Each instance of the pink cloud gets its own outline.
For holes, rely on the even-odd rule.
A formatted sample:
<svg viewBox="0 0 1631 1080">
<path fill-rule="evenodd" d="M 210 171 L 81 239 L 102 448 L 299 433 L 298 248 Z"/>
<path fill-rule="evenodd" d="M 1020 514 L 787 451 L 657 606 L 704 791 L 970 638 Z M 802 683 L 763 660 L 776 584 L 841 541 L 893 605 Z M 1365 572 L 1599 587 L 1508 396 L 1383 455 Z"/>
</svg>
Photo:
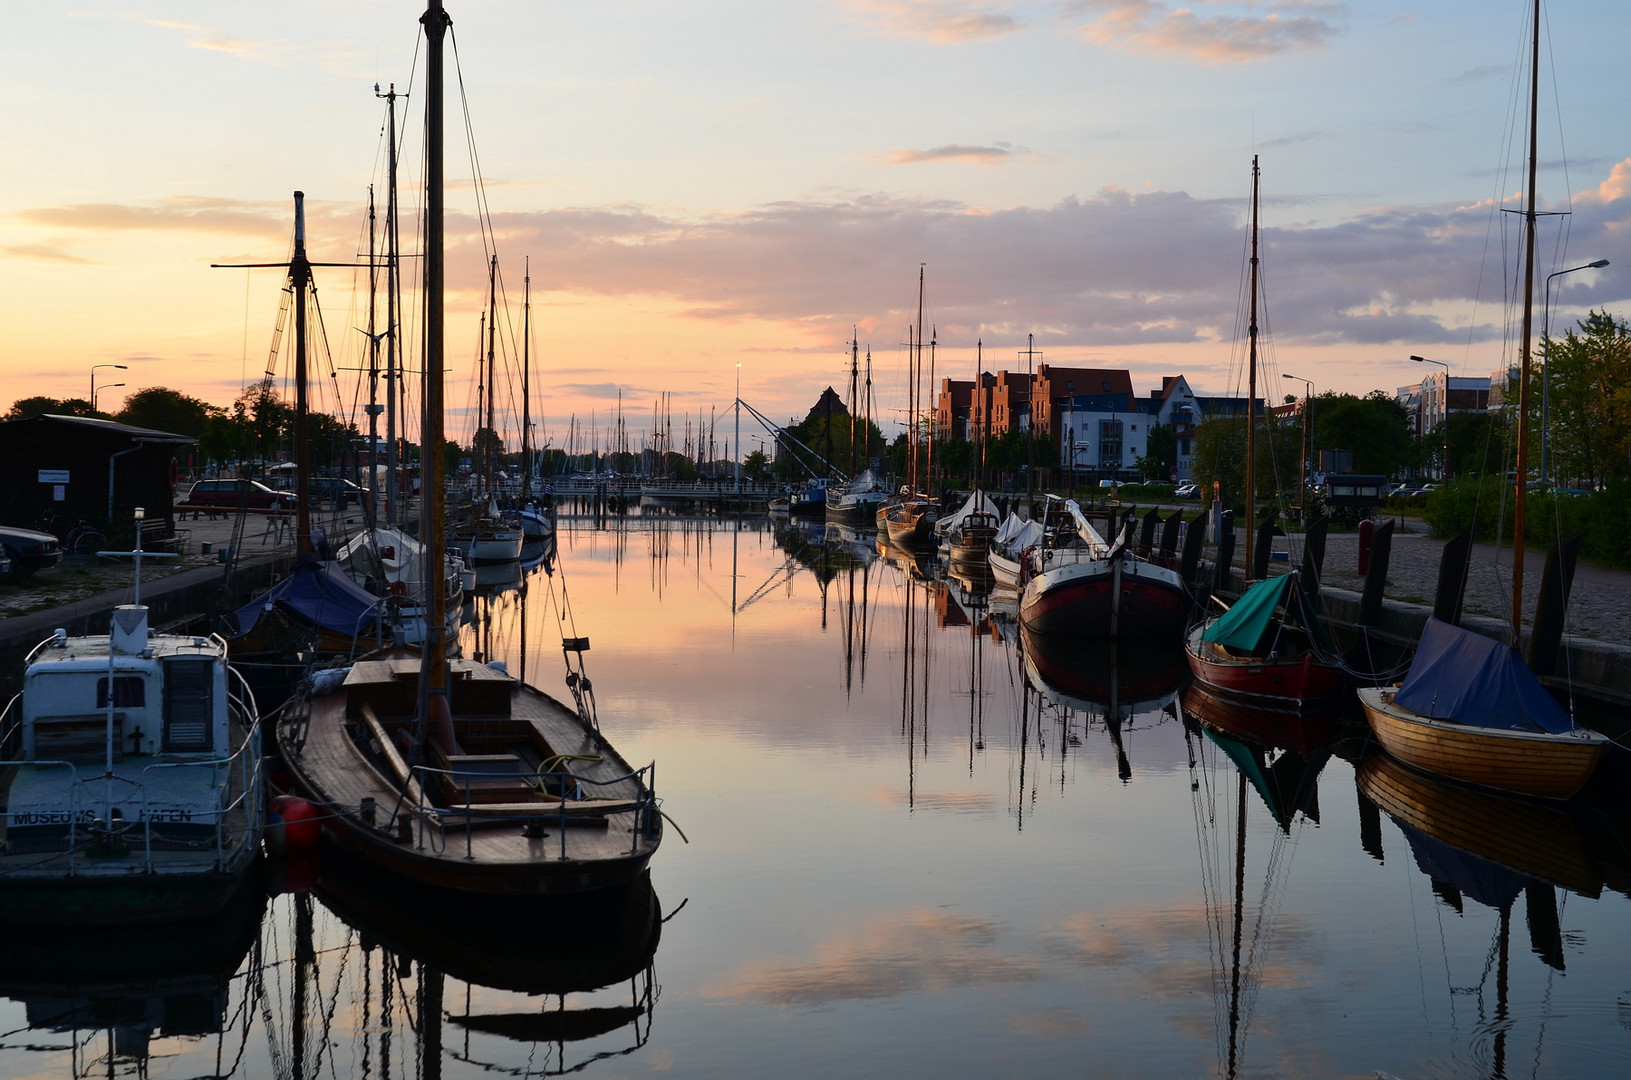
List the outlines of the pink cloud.
<svg viewBox="0 0 1631 1080">
<path fill-rule="evenodd" d="M 1168 54 L 1214 64 L 1252 62 L 1283 53 L 1308 51 L 1324 47 L 1339 31 L 1329 17 L 1343 11 L 1342 4 L 1312 0 L 1278 0 L 1262 6 L 1249 1 L 1225 4 L 1217 0 L 1203 0 L 1199 7 L 1214 10 L 1228 6 L 1236 11 L 1205 14 L 1190 6 L 1177 6 L 1156 0 L 1078 0 L 1069 8 L 1070 14 L 1084 18 L 1078 33 L 1093 43 L 1108 47 L 1125 45 L 1139 51 Z"/>
<path fill-rule="evenodd" d="M 968 0 L 847 0 L 845 7 L 853 13 L 861 23 L 876 32 L 891 36 L 924 40 L 939 44 L 984 40 L 1015 32 L 1022 28 L 1022 23 L 1011 13 L 1009 4 L 972 2 Z"/>
</svg>

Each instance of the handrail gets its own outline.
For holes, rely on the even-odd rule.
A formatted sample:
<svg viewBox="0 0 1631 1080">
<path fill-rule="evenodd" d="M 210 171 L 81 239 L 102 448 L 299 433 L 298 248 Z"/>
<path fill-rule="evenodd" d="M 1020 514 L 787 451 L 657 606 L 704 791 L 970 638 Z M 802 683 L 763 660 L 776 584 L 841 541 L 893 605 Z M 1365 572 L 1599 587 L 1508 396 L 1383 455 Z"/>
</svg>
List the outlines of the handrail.
<svg viewBox="0 0 1631 1080">
<path fill-rule="evenodd" d="M 411 767 L 410 776 L 418 781 L 417 811 L 421 830 L 415 847 L 423 850 L 426 846 L 426 822 L 435 819 L 441 832 L 446 835 L 445 818 L 461 814 L 465 819 L 466 860 L 473 860 L 473 840 L 476 816 L 469 812 L 472 791 L 471 780 L 492 778 L 493 774 L 470 770 L 443 769 L 425 765 Z M 547 780 L 556 779 L 563 794 L 559 797 L 558 810 L 551 817 L 557 822 L 560 839 L 560 859 L 566 859 L 566 823 L 570 816 L 567 811 L 568 804 L 589 802 L 582 794 L 584 784 L 600 789 L 633 781 L 636 787 L 631 809 L 618 811 L 635 813 L 635 826 L 632 830 L 631 853 L 637 848 L 640 836 L 649 834 L 656 809 L 655 762 L 648 765 L 614 778 L 596 779 L 565 771 L 535 772 L 533 778 L 547 788 Z M 445 775 L 457 784 L 460 777 L 464 778 L 464 807 L 442 807 L 430 802 L 428 777 Z M 513 814 L 515 820 L 536 819 L 546 816 L 540 813 Z M 577 785 L 577 799 L 569 799 L 565 794 L 570 784 Z M 506 819 L 507 815 L 494 815 L 489 821 Z M 407 797 L 405 792 L 398 805 Z"/>
</svg>

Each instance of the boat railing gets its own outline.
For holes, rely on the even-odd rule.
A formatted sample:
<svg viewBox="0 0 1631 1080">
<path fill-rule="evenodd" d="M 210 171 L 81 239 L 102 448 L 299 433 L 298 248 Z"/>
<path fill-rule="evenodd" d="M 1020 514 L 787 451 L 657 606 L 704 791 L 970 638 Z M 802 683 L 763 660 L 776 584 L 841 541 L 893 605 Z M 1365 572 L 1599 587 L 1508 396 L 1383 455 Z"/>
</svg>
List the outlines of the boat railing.
<svg viewBox="0 0 1631 1080">
<path fill-rule="evenodd" d="M 399 798 L 398 806 L 414 797 L 419 827 L 416 848 L 440 850 L 435 837 L 446 838 L 459 832 L 459 824 L 450 819 L 462 818 L 466 860 L 473 860 L 476 828 L 506 822 L 554 824 L 559 842 L 559 859 L 568 859 L 567 831 L 572 821 L 594 818 L 596 801 L 605 801 L 608 813 L 634 813 L 634 824 L 630 831 L 630 855 L 638 851 L 642 838 L 649 838 L 659 826 L 659 812 L 655 789 L 656 762 L 614 778 L 589 778 L 566 770 L 541 770 L 531 775 L 540 790 L 560 793 L 556 804 L 478 815 L 471 808 L 483 805 L 474 799 L 478 783 L 495 779 L 492 772 L 416 766 L 410 770 L 412 781 Z M 438 788 L 443 779 L 463 794 L 463 803 L 444 807 L 433 802 L 430 793 Z M 636 787 L 632 796 L 597 796 L 590 793 L 632 784 Z"/>
<path fill-rule="evenodd" d="M 89 783 L 118 781 L 137 790 L 140 817 L 124 824 L 117 834 L 123 841 L 134 828 L 142 829 L 143 869 L 153 871 L 153 826 L 175 823 L 156 820 L 148 795 L 147 774 L 160 770 L 206 769 L 238 775 L 236 782 L 215 786 L 220 793 L 215 807 L 186 807 L 188 816 L 201 814 L 214 819 L 213 851 L 219 868 L 227 847 L 226 822 L 236 810 L 244 813 L 248 838 L 258 837 L 260 817 L 256 809 L 260 796 L 259 778 L 260 745 L 258 727 L 232 755 L 211 759 L 156 763 L 143 768 L 143 780 L 100 773 L 82 778 L 75 763 L 67 760 L 0 761 L 0 768 L 25 764 L 34 770 L 68 769 L 67 844 L 67 870 L 71 876 L 79 870 L 82 826 L 99 821 L 92 805 L 108 801 L 105 795 L 100 798 L 82 794 Z M 100 828 L 113 834 L 113 822 L 102 822 Z"/>
</svg>

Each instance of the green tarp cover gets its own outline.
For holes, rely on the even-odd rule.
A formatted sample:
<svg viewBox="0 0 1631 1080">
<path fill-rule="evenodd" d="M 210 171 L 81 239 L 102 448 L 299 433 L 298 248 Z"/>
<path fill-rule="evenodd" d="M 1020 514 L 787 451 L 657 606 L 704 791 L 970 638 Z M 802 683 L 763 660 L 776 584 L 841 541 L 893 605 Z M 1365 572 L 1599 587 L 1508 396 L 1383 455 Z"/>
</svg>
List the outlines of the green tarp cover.
<svg viewBox="0 0 1631 1080">
<path fill-rule="evenodd" d="M 1287 574 L 1265 579 L 1253 585 L 1220 617 L 1203 632 L 1203 640 L 1240 652 L 1253 653 L 1258 652 L 1274 620 L 1275 611 L 1284 601 L 1295 575 Z"/>
</svg>

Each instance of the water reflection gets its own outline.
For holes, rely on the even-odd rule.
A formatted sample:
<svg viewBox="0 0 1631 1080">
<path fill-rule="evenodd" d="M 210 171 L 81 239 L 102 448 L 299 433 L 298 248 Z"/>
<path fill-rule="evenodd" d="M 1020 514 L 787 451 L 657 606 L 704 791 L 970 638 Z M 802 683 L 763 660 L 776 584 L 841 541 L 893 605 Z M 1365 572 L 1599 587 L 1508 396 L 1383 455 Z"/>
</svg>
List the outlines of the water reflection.
<svg viewBox="0 0 1631 1080">
<path fill-rule="evenodd" d="M 418 896 L 329 860 L 314 892 L 344 929 L 326 964 L 339 969 L 336 984 L 318 995 L 367 1021 L 353 1050 L 361 1063 L 357 1076 L 440 1075 L 444 1058 L 491 1072 L 553 1075 L 580 1070 L 594 1062 L 635 1053 L 649 1040 L 657 993 L 653 964 L 663 925 L 657 898 L 647 875 L 626 889 L 579 900 L 461 906 L 457 913 L 446 912 L 433 891 Z M 392 1067 L 392 1057 L 413 1063 L 412 1071 Z"/>
<path fill-rule="evenodd" d="M 211 1057 L 218 1063 L 217 1075 L 230 1075 L 248 1037 L 259 961 L 244 967 L 258 943 L 265 896 L 257 873 L 246 888 L 208 923 L 151 927 L 110 940 L 106 934 L 77 929 L 37 929 L 0 935 L 0 996 L 21 1005 L 21 1023 L 13 1020 L 0 1046 L 0 1071 L 7 1075 L 45 1074 L 80 1076 L 147 1075 L 152 1059 L 188 1055 Z M 13 1057 L 20 1051 L 30 1059 L 19 1068 Z"/>
</svg>

